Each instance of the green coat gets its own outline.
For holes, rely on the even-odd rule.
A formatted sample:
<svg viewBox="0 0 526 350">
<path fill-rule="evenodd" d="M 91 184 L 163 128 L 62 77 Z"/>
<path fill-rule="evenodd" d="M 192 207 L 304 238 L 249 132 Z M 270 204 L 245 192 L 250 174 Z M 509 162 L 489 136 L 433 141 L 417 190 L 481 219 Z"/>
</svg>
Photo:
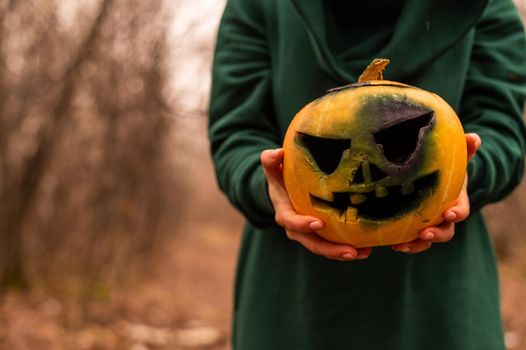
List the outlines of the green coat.
<svg viewBox="0 0 526 350">
<path fill-rule="evenodd" d="M 493 249 L 480 210 L 483 205 L 500 200 L 511 192 L 521 179 L 524 167 L 526 132 L 522 117 L 526 88 L 526 46 L 523 27 L 511 0 L 444 0 L 438 1 L 406 0 L 400 19 L 393 27 L 393 35 L 382 50 L 366 55 L 336 47 L 324 14 L 322 0 L 230 0 L 227 5 L 219 30 L 213 70 L 209 132 L 219 185 L 233 204 L 245 215 L 247 222 L 241 248 L 235 288 L 234 332 L 233 345 L 237 350 L 350 349 L 477 349 L 504 349 L 499 306 L 498 280 Z M 481 149 L 469 164 L 469 191 L 472 213 L 468 220 L 456 226 L 456 235 L 451 242 L 433 245 L 427 252 L 411 255 L 395 252 L 388 247 L 376 248 L 368 260 L 353 262 L 334 261 L 312 254 L 296 242 L 288 240 L 282 229 L 276 225 L 259 159 L 261 150 L 280 147 L 288 124 L 299 109 L 331 88 L 356 81 L 361 71 L 374 56 L 392 59 L 384 75 L 386 79 L 404 82 L 438 93 L 454 107 L 468 132 L 477 132 L 484 141 Z"/>
</svg>

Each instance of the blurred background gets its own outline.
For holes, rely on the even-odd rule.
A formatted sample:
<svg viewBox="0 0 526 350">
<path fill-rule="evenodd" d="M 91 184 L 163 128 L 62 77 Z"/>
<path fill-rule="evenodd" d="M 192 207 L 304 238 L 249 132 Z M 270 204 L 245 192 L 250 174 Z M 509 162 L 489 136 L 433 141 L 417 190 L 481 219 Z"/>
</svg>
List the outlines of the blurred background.
<svg viewBox="0 0 526 350">
<path fill-rule="evenodd" d="M 180 0 L 172 1 L 108 0 L 86 1 L 64 0 L 1 0 L 0 5 L 0 227 L 0 349 L 150 350 L 159 349 L 229 349 L 232 286 L 242 221 L 217 189 L 208 149 L 206 112 L 214 38 L 225 0 Z M 526 186 L 525 182 L 505 201 L 486 209 L 499 261 L 506 342 L 508 349 L 526 349 L 526 235 L 522 228 L 526 223 Z M 517 0 L 517 5 L 526 17 L 526 2 Z"/>
</svg>

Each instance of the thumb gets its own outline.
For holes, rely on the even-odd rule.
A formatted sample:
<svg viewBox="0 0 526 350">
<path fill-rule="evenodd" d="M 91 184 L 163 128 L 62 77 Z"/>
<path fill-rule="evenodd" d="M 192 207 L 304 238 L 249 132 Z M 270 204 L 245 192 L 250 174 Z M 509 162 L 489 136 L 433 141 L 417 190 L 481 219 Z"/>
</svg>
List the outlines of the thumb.
<svg viewBox="0 0 526 350">
<path fill-rule="evenodd" d="M 468 160 L 470 160 L 476 153 L 480 147 L 482 142 L 482 141 L 479 135 L 475 133 L 469 133 L 465 135 L 467 148 L 467 152 Z"/>
<path fill-rule="evenodd" d="M 264 171 L 269 175 L 275 175 L 281 172 L 281 166 L 283 159 L 283 151 L 282 147 L 277 149 L 273 149 L 265 150 L 261 153 L 260 158 Z"/>
</svg>

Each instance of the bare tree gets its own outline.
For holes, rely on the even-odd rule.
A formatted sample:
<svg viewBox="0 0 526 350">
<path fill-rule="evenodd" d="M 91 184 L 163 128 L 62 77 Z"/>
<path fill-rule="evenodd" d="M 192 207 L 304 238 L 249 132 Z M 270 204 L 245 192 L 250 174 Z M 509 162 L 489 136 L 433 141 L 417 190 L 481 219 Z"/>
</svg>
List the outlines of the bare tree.
<svg viewBox="0 0 526 350">
<path fill-rule="evenodd" d="M 143 261 L 161 240 L 163 217 L 169 196 L 178 187 L 168 175 L 170 168 L 165 156 L 165 137 L 169 128 L 170 107 L 165 103 L 163 92 L 166 83 L 167 19 L 163 11 L 163 2 L 105 0 L 77 11 L 67 19 L 75 24 L 64 25 L 63 10 L 74 5 L 51 1 L 34 12 L 37 1 L 10 0 L 0 10 L 0 92 L 0 193 L 3 203 L 0 207 L 0 286 L 25 286 L 32 280 L 66 271 L 93 279 L 120 275 L 119 268 L 138 260 Z"/>
</svg>

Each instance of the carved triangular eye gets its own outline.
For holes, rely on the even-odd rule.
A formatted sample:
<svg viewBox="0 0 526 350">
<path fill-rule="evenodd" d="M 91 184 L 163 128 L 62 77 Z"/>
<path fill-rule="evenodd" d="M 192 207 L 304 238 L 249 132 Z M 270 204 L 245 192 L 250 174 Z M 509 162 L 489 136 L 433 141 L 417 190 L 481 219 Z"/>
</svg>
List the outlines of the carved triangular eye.
<svg viewBox="0 0 526 350">
<path fill-rule="evenodd" d="M 338 167 L 344 151 L 350 148 L 351 143 L 350 139 L 338 139 L 318 137 L 301 133 L 297 133 L 296 142 L 297 143 L 307 149 L 316 164 L 321 171 L 327 174 L 333 173 Z"/>
<path fill-rule="evenodd" d="M 432 111 L 416 117 L 409 120 L 405 120 L 399 123 L 379 131 L 373 134 L 376 143 L 382 147 L 384 155 L 389 162 L 400 165 L 407 161 L 410 157 L 419 147 L 422 141 L 425 131 L 431 127 L 434 121 L 434 114 Z"/>
</svg>

